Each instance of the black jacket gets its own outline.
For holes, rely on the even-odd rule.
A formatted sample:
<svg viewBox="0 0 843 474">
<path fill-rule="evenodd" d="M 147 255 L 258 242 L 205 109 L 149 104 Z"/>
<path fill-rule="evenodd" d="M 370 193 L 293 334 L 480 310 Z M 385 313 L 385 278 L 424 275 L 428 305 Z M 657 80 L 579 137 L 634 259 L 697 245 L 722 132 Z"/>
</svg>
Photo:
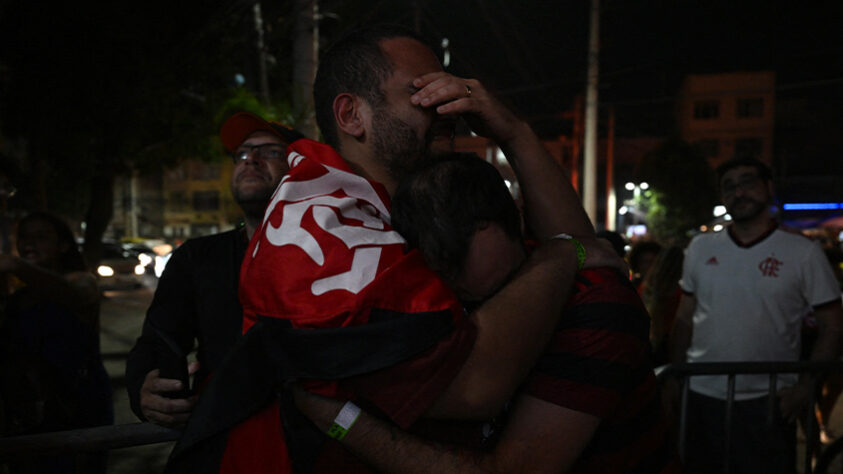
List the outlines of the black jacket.
<svg viewBox="0 0 843 474">
<path fill-rule="evenodd" d="M 242 332 L 242 308 L 238 299 L 239 272 L 247 244 L 245 227 L 231 231 L 189 240 L 174 251 L 161 277 L 144 322 L 142 334 L 129 354 L 126 367 L 126 383 L 132 410 L 141 420 L 145 420 L 141 412 L 139 403 L 140 389 L 148 372 L 161 367 L 163 356 L 172 355 L 171 343 L 176 346 L 182 357 L 190 352 L 198 341 L 197 358 L 201 366 L 194 379 L 196 383 L 201 383 L 209 373 L 217 369 Z"/>
</svg>

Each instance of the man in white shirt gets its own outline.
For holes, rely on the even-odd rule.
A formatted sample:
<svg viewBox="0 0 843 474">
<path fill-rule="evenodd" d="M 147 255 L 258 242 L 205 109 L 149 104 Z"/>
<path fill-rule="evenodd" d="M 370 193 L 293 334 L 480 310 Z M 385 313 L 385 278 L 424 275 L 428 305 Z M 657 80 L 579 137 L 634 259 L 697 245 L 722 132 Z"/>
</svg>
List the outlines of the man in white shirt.
<svg viewBox="0 0 843 474">
<path fill-rule="evenodd" d="M 790 361 L 799 359 L 802 316 L 812 311 L 819 324 L 819 336 L 810 360 L 832 360 L 838 358 L 842 310 L 839 288 L 829 264 L 818 244 L 801 235 L 780 230 L 769 212 L 773 194 L 770 169 L 759 160 L 741 158 L 728 161 L 716 169 L 722 200 L 732 218 L 732 223 L 725 231 L 700 235 L 687 248 L 680 285 L 683 292 L 673 332 L 672 362 Z M 733 413 L 731 472 L 795 472 L 795 420 L 800 411 L 807 408 L 815 383 L 814 377 L 786 374 L 779 377 L 774 426 L 767 426 L 769 376 L 737 376 Z M 722 472 L 725 404 L 727 381 L 725 376 L 697 376 L 691 378 L 687 426 L 689 443 L 685 463 L 689 472 Z"/>
</svg>

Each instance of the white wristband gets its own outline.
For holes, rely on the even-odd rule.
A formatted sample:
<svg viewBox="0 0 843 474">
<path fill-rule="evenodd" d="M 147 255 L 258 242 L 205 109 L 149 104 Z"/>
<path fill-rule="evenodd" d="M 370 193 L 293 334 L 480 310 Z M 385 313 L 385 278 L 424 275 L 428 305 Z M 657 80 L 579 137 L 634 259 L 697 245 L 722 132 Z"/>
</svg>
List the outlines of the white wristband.
<svg viewBox="0 0 843 474">
<path fill-rule="evenodd" d="M 351 401 L 347 401 L 335 418 L 333 423 L 326 434 L 331 437 L 340 440 L 344 438 L 347 433 L 351 428 L 361 413 L 361 409 L 352 402 Z"/>
</svg>

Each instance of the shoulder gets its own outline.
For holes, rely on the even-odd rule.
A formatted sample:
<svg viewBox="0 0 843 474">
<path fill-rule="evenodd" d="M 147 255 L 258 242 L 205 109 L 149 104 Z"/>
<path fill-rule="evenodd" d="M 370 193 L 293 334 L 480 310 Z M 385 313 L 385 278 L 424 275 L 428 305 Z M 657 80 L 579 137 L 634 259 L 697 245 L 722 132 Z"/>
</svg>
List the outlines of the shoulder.
<svg viewBox="0 0 843 474">
<path fill-rule="evenodd" d="M 787 252 L 799 258 L 806 259 L 802 261 L 820 260 L 826 263 L 827 259 L 818 242 L 796 231 L 782 230 L 777 229 L 772 235 L 771 243 L 778 249 L 783 252 Z"/>
<path fill-rule="evenodd" d="M 707 232 L 699 234 L 692 238 L 688 246 L 688 248 L 704 246 L 713 245 L 729 240 L 728 233 L 725 229 L 717 232 Z"/>
<path fill-rule="evenodd" d="M 780 228 L 773 232 L 772 236 L 778 241 L 790 245 L 794 245 L 806 249 L 811 247 L 818 246 L 818 243 L 796 230 L 789 228 Z"/>
<path fill-rule="evenodd" d="M 228 231 L 201 237 L 192 238 L 186 241 L 174 251 L 173 255 L 179 255 L 197 253 L 203 253 L 215 248 L 226 247 L 237 244 L 241 238 L 245 239 L 245 236 L 241 237 L 243 231 L 240 227 Z"/>
</svg>

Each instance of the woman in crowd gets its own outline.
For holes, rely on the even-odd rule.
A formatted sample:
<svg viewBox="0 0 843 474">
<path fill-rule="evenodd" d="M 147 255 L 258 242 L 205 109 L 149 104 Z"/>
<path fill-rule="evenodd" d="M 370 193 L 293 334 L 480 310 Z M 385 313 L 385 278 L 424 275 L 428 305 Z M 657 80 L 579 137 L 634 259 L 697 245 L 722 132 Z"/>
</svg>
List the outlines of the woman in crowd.
<svg viewBox="0 0 843 474">
<path fill-rule="evenodd" d="M 2 398 L 2 430 L 5 435 L 37 433 L 111 424 L 113 417 L 110 382 L 103 365 L 99 348 L 99 293 L 94 276 L 88 270 L 71 230 L 65 222 L 50 213 L 34 212 L 19 220 L 16 237 L 18 255 L 0 254 L 0 272 L 11 293 L 4 301 L 0 337 L 0 362 L 0 394 Z M 12 462 L 8 466 L 11 472 L 72 473 L 105 473 L 106 458 L 104 452 L 73 456 L 44 456 Z"/>
</svg>

